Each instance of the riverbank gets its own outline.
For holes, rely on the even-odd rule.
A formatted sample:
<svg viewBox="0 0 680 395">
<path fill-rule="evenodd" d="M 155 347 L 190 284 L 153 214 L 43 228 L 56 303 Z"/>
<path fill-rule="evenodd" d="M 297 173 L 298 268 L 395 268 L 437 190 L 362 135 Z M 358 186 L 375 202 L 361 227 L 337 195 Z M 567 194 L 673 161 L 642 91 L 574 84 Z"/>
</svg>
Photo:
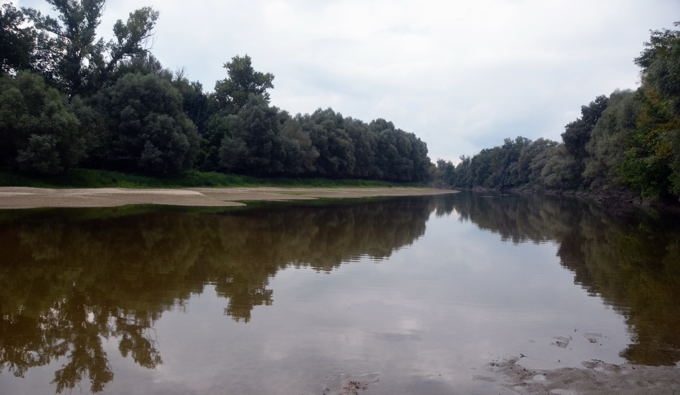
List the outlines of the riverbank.
<svg viewBox="0 0 680 395">
<path fill-rule="evenodd" d="M 114 171 L 90 169 L 72 169 L 58 175 L 36 175 L 22 174 L 0 169 L 0 186 L 12 187 L 55 188 L 186 188 L 209 187 L 375 187 L 383 187 L 424 186 L 420 184 L 397 183 L 387 181 L 359 179 L 299 178 L 273 177 L 271 178 L 190 170 L 177 175 L 162 177 L 125 173 Z"/>
<path fill-rule="evenodd" d="M 572 198 L 594 203 L 610 214 L 619 215 L 630 213 L 639 210 L 650 210 L 658 212 L 663 212 L 680 214 L 680 202 L 671 202 L 648 198 L 643 198 L 628 190 L 590 191 L 562 190 L 549 190 L 524 187 L 520 188 L 511 188 L 502 190 L 490 188 L 475 187 L 470 189 L 459 189 L 479 193 L 502 194 L 514 194 L 527 196 L 536 194 L 548 196 Z"/>
<path fill-rule="evenodd" d="M 454 193 L 454 191 L 430 188 L 402 187 L 359 187 L 306 188 L 262 187 L 226 188 L 145 189 L 109 188 L 61 189 L 21 187 L 0 187 L 0 209 L 20 209 L 54 207 L 67 208 L 90 207 L 112 207 L 141 204 L 211 207 L 243 206 L 245 201 L 279 201 L 325 199 L 367 198 L 378 197 L 436 195 Z"/>
</svg>

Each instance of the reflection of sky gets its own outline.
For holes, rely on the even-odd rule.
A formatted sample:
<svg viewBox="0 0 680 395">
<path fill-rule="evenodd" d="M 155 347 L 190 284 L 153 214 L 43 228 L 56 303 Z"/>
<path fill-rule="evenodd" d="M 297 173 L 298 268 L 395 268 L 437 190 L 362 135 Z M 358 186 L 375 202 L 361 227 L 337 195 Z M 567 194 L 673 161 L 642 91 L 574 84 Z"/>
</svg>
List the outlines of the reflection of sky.
<svg viewBox="0 0 680 395">
<path fill-rule="evenodd" d="M 164 364 L 155 372 L 140 372 L 151 375 L 155 390 L 218 392 L 220 383 L 228 385 L 231 391 L 271 393 L 318 392 L 326 380 L 338 375 L 380 372 L 382 381 L 372 389 L 379 392 L 417 380 L 441 382 L 460 388 L 477 388 L 482 384 L 472 378 L 485 374 L 484 366 L 495 359 L 526 354 L 524 365 L 540 367 L 575 366 L 582 361 L 594 358 L 621 363 L 618 353 L 628 341 L 622 318 L 573 283 L 573 274 L 559 265 L 555 245 L 501 243 L 498 235 L 479 231 L 474 224 L 458 222 L 454 217 L 433 218 L 428 223 L 426 235 L 410 247 L 402 249 L 383 262 L 375 263 L 367 259 L 342 267 L 329 275 L 308 269 L 291 269 L 279 272 L 269 285 L 274 291 L 274 305 L 255 307 L 250 324 L 237 323 L 222 314 L 226 303 L 209 291 L 189 301 L 187 312 L 166 314 L 156 327 Z M 602 333 L 602 345 L 588 343 L 585 332 Z M 573 338 L 566 349 L 552 344 L 557 336 Z M 114 379 L 110 391 L 125 384 Z"/>
<path fill-rule="evenodd" d="M 573 273 L 559 265 L 555 244 L 514 243 L 502 242 L 497 234 L 479 230 L 473 223 L 459 221 L 455 215 L 430 218 L 425 236 L 380 262 L 364 258 L 326 274 L 308 268 L 280 270 L 267 287 L 274 290 L 273 306 L 255 306 L 250 323 L 237 322 L 223 314 L 228 301 L 218 297 L 209 285 L 203 294 L 194 296 L 185 303 L 186 309 L 164 313 L 151 334 L 157 340 L 163 363 L 155 370 L 142 369 L 130 358 L 121 358 L 115 339 L 106 345 L 114 376 L 104 393 L 182 394 L 187 393 L 266 393 L 270 394 L 317 393 L 343 375 L 358 376 L 377 373 L 380 380 L 370 386 L 370 393 L 394 393 L 409 388 L 415 392 L 482 391 L 491 384 L 474 378 L 491 374 L 484 367 L 494 360 L 525 354 L 524 366 L 544 368 L 579 365 L 581 361 L 595 358 L 611 362 L 623 362 L 617 355 L 630 342 L 621 317 L 573 283 Z M 52 379 L 52 366 L 28 371 L 27 376 L 44 378 L 44 385 Z M 584 333 L 602 333 L 601 345 L 589 343 Z M 3 374 L 1 385 L 12 393 L 14 380 Z M 572 339 L 565 349 L 552 344 L 559 336 Z"/>
</svg>

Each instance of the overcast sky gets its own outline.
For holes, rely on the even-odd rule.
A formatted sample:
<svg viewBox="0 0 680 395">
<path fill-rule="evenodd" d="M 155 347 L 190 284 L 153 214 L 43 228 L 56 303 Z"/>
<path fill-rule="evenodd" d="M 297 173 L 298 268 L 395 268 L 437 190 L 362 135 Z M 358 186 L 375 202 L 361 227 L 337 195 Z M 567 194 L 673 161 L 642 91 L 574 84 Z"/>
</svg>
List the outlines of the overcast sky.
<svg viewBox="0 0 680 395">
<path fill-rule="evenodd" d="M 380 117 L 394 122 L 397 127 L 416 134 L 428 144 L 431 159 L 455 160 L 461 155 L 471 155 L 486 147 L 502 144 L 504 137 L 552 138 L 559 141 L 564 125 L 579 116 L 580 106 L 616 89 L 635 89 L 639 84 L 639 68 L 632 63 L 648 38 L 650 29 L 671 28 L 674 21 L 680 19 L 680 0 L 514 0 L 440 1 L 418 0 L 192 0 L 108 0 L 100 31 L 108 38 L 115 19 L 126 19 L 129 11 L 148 5 L 161 12 L 150 51 L 170 70 L 184 69 L 188 79 L 201 81 L 206 90 L 213 90 L 215 81 L 226 76 L 223 64 L 236 55 L 251 55 L 256 70 L 275 74 L 272 104 L 295 114 L 330 107 L 346 116 L 368 121 Z M 45 1 L 21 0 L 14 4 L 44 9 Z"/>
</svg>

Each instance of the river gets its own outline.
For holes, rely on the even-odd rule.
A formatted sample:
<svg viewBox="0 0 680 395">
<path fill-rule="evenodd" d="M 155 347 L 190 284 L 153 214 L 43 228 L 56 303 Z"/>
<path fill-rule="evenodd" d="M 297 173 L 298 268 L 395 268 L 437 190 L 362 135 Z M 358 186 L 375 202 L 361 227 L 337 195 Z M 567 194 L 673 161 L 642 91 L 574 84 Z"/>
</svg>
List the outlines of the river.
<svg viewBox="0 0 680 395">
<path fill-rule="evenodd" d="M 582 369 L 585 362 L 668 368 L 676 380 L 680 350 L 680 224 L 678 217 L 641 213 L 609 215 L 595 205 L 567 199 L 459 193 L 454 195 L 360 200 L 256 204 L 245 208 L 197 209 L 165 207 L 125 207 L 101 209 L 53 209 L 0 211 L 0 394 L 90 393 L 121 394 L 385 394 L 516 393 L 531 388 L 493 367 L 508 361 L 519 361 L 522 368 L 544 371 L 569 368 Z"/>
</svg>

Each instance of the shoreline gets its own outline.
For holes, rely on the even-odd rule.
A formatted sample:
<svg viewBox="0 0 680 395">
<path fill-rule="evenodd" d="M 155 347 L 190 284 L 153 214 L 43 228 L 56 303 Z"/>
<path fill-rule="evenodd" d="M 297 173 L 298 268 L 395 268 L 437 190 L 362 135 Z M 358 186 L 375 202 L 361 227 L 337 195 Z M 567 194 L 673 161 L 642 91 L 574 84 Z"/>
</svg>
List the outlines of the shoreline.
<svg viewBox="0 0 680 395">
<path fill-rule="evenodd" d="M 603 393 L 630 394 L 676 394 L 680 389 L 680 370 L 677 365 L 661 366 L 638 365 L 630 363 L 617 364 L 609 363 L 596 359 L 583 362 L 581 367 L 566 367 L 551 369 L 533 369 L 524 367 L 520 362 L 523 356 L 493 362 L 489 365 L 490 371 L 500 376 L 499 385 L 510 391 L 525 394 L 599 394 Z M 488 381 L 496 382 L 497 377 L 482 377 Z"/>
<path fill-rule="evenodd" d="M 84 188 L 62 189 L 22 187 L 0 187 L 0 210 L 43 208 L 80 208 L 117 207 L 129 205 L 163 205 L 203 207 L 225 207 L 244 206 L 244 201 L 281 201 L 327 199 L 340 199 L 385 197 L 438 195 L 454 193 L 457 191 L 431 188 L 403 187 L 351 187 L 329 188 L 299 187 L 248 187 L 153 189 L 103 188 Z"/>
</svg>

